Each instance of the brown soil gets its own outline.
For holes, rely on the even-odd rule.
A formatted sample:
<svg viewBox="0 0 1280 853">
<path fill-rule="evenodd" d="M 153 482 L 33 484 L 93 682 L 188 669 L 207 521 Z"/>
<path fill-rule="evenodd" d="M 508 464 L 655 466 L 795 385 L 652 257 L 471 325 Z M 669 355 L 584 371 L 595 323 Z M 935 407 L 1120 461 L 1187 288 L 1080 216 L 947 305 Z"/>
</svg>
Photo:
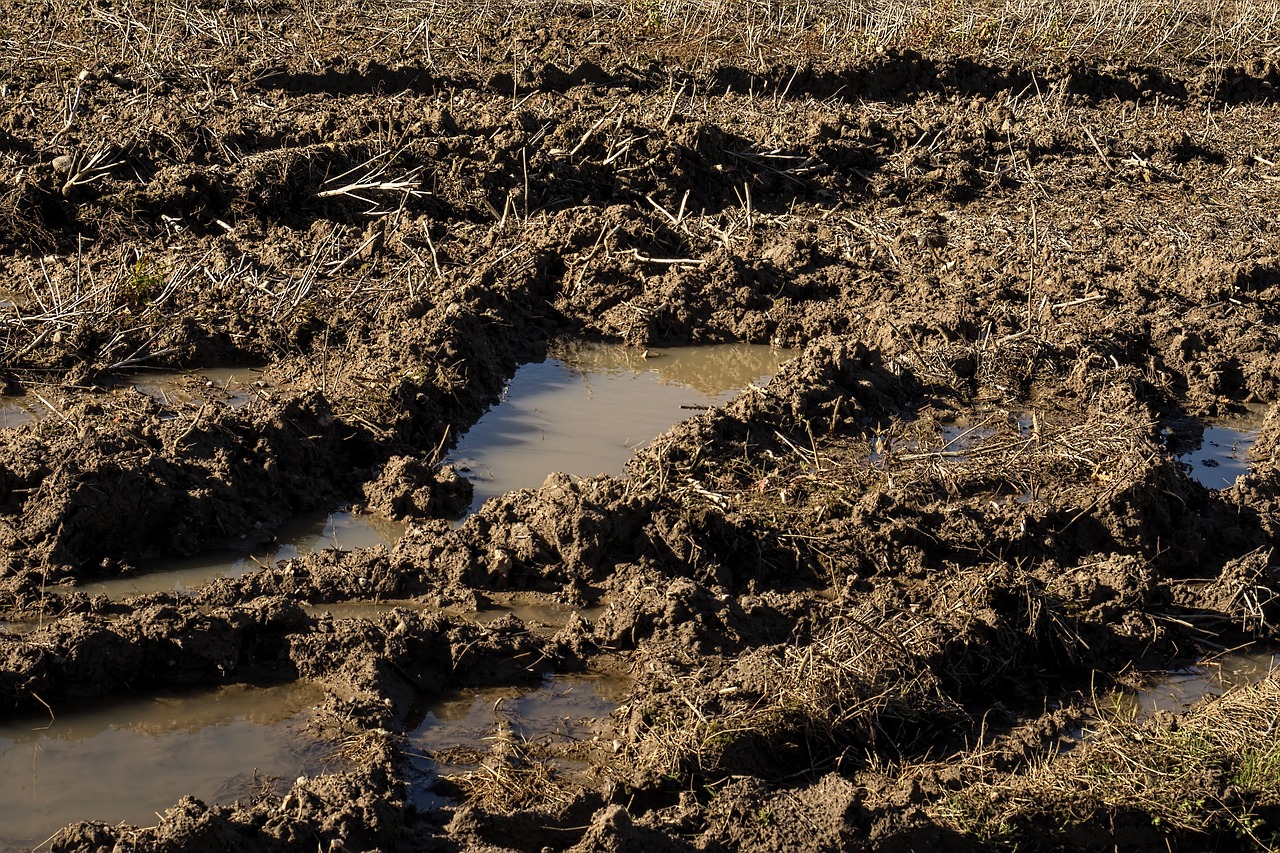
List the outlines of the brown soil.
<svg viewBox="0 0 1280 853">
<path fill-rule="evenodd" d="M 1280 641 L 1280 312 L 1276 30 L 1254 27 L 1229 55 L 1185 19 L 1147 51 L 1150 34 L 1071 43 L 1064 35 L 1005 44 L 923 18 L 878 40 L 826 43 L 833 29 L 737 14 L 720 29 L 693 8 L 635 4 L 404 12 L 375 3 L 67 8 L 7 0 L 0 148 L 0 379 L 43 417 L 0 433 L 0 619 L 39 623 L 33 633 L 0 629 L 0 715 L 39 715 L 117 695 L 263 679 L 316 680 L 331 692 L 317 725 L 345 745 L 357 768 L 229 807 L 182 798 L 151 828 L 76 824 L 50 841 L 54 851 L 537 849 L 1266 849 L 1280 834 L 1280 756 L 1250 710 L 1274 700 L 1274 683 L 1183 720 L 1117 721 L 1098 698 L 1146 672 L 1243 644 Z M 624 478 L 551 476 L 543 487 L 497 498 L 455 527 L 470 487 L 439 460 L 514 374 L 562 335 L 614 339 L 639 347 L 746 340 L 801 350 L 770 384 L 674 427 L 632 458 Z M 544 673 L 627 671 L 636 680 L 579 774 L 561 774 L 539 747 L 501 735 L 481 765 L 507 789 L 456 779 L 442 809 L 412 804 L 405 737 L 424 702 L 458 686 L 535 684 Z M 190 597 L 89 598 L 74 582 L 129 573 L 144 563 L 269 538 L 275 525 L 300 511 L 352 503 L 413 524 L 394 549 L 328 550 L 213 584 Z M 1246 476 L 1222 492 L 1193 481 L 1174 453 L 1187 424 L 1243 412 L 1247 404 L 1271 405 Z M 131 386 L 131 369 L 261 366 L 247 406 L 199 393 L 158 401 Z M 1165 787 L 1099 788 L 1097 768 L 1137 744 L 1204 730 L 1204 750 L 1158 768 Z M 459 615 L 512 591 L 601 612 L 554 627 L 508 617 L 482 626 Z M 302 604 L 410 598 L 428 607 L 367 620 L 308 616 Z"/>
</svg>

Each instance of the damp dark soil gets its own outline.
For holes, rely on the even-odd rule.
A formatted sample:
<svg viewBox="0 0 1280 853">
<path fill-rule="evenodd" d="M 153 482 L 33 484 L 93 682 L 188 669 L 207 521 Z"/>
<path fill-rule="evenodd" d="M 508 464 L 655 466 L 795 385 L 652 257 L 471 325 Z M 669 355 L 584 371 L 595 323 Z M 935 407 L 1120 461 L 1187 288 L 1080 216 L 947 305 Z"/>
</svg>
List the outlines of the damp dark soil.
<svg viewBox="0 0 1280 853">
<path fill-rule="evenodd" d="M 857 12 L 847 4 L 499 3 L 2 3 L 0 117 L 0 720 L 11 732 L 271 684 L 315 692 L 292 737 L 307 760 L 295 781 L 255 776 L 251 754 L 228 793 L 173 781 L 161 808 L 59 812 L 49 850 L 1033 850 L 1268 849 L 1280 844 L 1280 758 L 1274 730 L 1280 633 L 1280 165 L 1280 26 L 1256 4 L 881 4 Z M 609 404 L 622 457 L 484 491 L 464 438 L 525 366 L 578 370 L 563 354 L 603 342 L 644 366 L 685 345 L 771 346 L 780 365 L 639 435 L 643 395 Z M 1227 653 L 1264 661 L 1239 683 L 1148 708 L 1153 681 L 1219 666 Z M 314 546 L 281 549 L 290 522 L 340 512 L 395 532 L 368 543 L 325 533 Z M 36 827 L 0 812 L 0 846 L 28 845 Z M 153 577 L 187 560 L 202 568 L 199 583 Z M 82 777 L 112 778 L 86 749 Z M 229 547 L 241 563 L 207 571 Z"/>
</svg>

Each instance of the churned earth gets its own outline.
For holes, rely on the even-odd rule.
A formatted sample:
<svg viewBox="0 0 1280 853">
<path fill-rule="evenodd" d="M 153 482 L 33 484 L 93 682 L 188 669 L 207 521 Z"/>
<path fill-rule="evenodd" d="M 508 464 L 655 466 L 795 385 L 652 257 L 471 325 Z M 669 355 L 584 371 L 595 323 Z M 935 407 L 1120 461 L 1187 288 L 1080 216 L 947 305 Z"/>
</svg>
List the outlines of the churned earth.
<svg viewBox="0 0 1280 853">
<path fill-rule="evenodd" d="M 148 825 L 108 824 L 88 814 L 41 845 L 51 850 L 1030 850 L 1267 849 L 1280 842 L 1279 678 L 1265 661 L 1280 643 L 1280 224 L 1280 11 L 1272 2 L 1153 10 L 1144 5 L 911 3 L 866 9 L 829 4 L 240 2 L 43 4 L 5 0 L 0 61 L 0 718 L 39 727 L 122 698 L 287 682 L 319 688 L 307 731 L 335 753 L 324 769 L 216 803 L 181 794 Z M 617 342 L 658 361 L 669 347 L 740 342 L 795 351 L 771 380 L 685 419 L 636 451 L 621 473 L 582 478 L 561 473 L 468 510 L 470 473 L 441 463 L 518 370 L 584 340 Z M 389 547 L 319 549 L 181 592 L 107 597 L 77 587 L 223 548 L 266 545 L 289 518 L 341 507 L 409 525 Z M 1264 662 L 1235 691 L 1150 714 L 1137 699 L 1153 680 L 1187 665 L 1224 666 L 1243 651 Z M 163 369 L 179 377 L 159 393 L 138 378 Z M 0 845 L 39 845 L 2 822 Z M 1200 470 L 1226 464 L 1240 476 L 1211 482 Z M 451 742 L 450 713 L 477 730 Z"/>
</svg>

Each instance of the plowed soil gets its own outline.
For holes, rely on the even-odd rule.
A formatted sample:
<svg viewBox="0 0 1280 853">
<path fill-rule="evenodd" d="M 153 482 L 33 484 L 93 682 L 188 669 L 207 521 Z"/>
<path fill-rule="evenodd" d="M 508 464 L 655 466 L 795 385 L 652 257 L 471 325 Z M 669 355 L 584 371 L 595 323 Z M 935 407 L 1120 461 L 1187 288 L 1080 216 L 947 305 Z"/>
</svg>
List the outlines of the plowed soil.
<svg viewBox="0 0 1280 853">
<path fill-rule="evenodd" d="M 1180 719 L 1120 720 L 1107 703 L 1147 672 L 1280 636 L 1280 407 L 1280 121 L 1277 19 L 1248 4 L 1140 20 L 934 3 L 879 29 L 820 6 L 635 4 L 129 3 L 43 4 L 6 0 L 0 92 L 0 380 L 36 419 L 0 432 L 0 618 L 37 630 L 0 630 L 0 715 L 40 718 L 117 695 L 263 680 L 314 680 L 330 692 L 316 725 L 345 745 L 355 767 L 228 807 L 182 798 L 152 827 L 70 826 L 48 850 L 787 849 L 1266 849 L 1280 833 L 1280 754 L 1260 709 L 1274 700 L 1275 674 L 1241 698 Z M 563 337 L 617 340 L 641 349 L 742 340 L 799 350 L 769 385 L 678 425 L 633 456 L 624 477 L 568 478 L 493 500 L 457 526 L 469 489 L 440 459 L 516 371 Z M 596 739 L 570 748 L 498 736 L 475 772 L 443 783 L 431 805 L 413 795 L 407 735 L 425 702 L 461 686 L 536 685 L 545 674 L 622 673 L 635 681 Z M 348 504 L 413 522 L 394 549 L 328 550 L 210 585 L 189 597 L 89 598 L 73 584 L 256 538 L 298 512 Z M 1245 475 L 1224 491 L 1201 486 L 1177 457 L 1207 424 L 1250 409 L 1268 412 Z M 134 388 L 136 370 L 261 367 L 245 406 L 207 388 L 160 401 Z M 516 591 L 589 611 L 555 627 L 508 617 L 483 626 L 456 614 Z M 1097 784 L 1143 745 L 1199 731 L 1199 765 L 1169 759 L 1123 790 Z M 311 616 L 303 604 L 409 598 L 430 606 L 361 620 Z"/>
</svg>

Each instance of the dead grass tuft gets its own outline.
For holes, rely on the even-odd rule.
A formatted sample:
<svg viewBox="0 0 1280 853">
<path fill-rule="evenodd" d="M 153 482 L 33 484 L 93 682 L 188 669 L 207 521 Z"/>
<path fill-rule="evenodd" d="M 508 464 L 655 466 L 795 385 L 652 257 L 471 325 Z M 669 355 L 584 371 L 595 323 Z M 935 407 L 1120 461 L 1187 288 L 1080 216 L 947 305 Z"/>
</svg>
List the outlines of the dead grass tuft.
<svg viewBox="0 0 1280 853">
<path fill-rule="evenodd" d="M 491 813 L 506 814 L 521 810 L 536 809 L 555 812 L 568 805 L 570 798 L 559 782 L 557 773 L 550 763 L 534 755 L 529 745 L 524 743 L 508 723 L 500 720 L 494 738 L 493 747 L 476 770 L 450 778 L 464 793 L 469 801 L 480 808 Z"/>
<path fill-rule="evenodd" d="M 925 659 L 937 653 L 936 627 L 930 620 L 905 612 L 879 613 L 873 605 L 837 614 L 813 640 L 771 650 L 747 677 L 751 687 L 709 687 L 707 673 L 693 673 L 668 694 L 654 694 L 654 705 L 639 715 L 643 720 L 626 750 L 640 769 L 681 778 L 691 775 L 713 778 L 737 772 L 773 774 L 796 769 L 796 763 L 815 769 L 848 760 L 859 762 L 869 753 L 890 754 L 914 751 L 966 718 L 962 709 L 946 693 Z M 732 678 L 713 681 L 719 686 Z"/>
<path fill-rule="evenodd" d="M 1265 824 L 1259 812 L 1274 812 L 1280 802 L 1280 676 L 1274 671 L 1267 679 L 1201 705 L 1181 717 L 1136 724 L 1114 717 L 1103 721 L 1078 750 L 1034 766 L 1030 771 L 972 785 L 933 807 L 934 816 L 960 829 L 1008 847 L 1037 847 L 1028 841 L 1043 828 L 1067 829 L 1093 821 L 1114 826 L 1117 816 L 1126 815 L 1163 831 L 1200 836 L 1215 834 L 1237 838 L 1241 849 L 1273 849 L 1280 837 L 1277 826 Z"/>
<path fill-rule="evenodd" d="M 334 758 L 340 758 L 354 765 L 364 765 L 386 759 L 396 748 L 396 736 L 384 729 L 365 729 L 346 736 L 338 743 L 334 753 Z"/>
</svg>

